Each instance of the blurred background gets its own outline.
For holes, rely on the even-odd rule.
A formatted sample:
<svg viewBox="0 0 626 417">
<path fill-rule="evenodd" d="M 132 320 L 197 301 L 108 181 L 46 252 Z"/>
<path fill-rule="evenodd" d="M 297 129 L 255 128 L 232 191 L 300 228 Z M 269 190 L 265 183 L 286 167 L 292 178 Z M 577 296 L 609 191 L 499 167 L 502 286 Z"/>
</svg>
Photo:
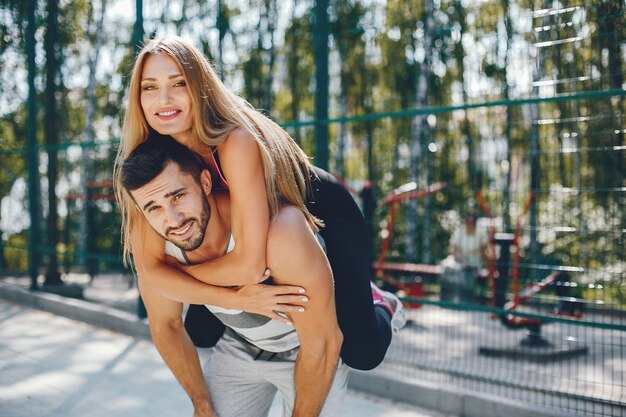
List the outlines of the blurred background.
<svg viewBox="0 0 626 417">
<path fill-rule="evenodd" d="M 77 283 L 88 288 L 118 277 L 125 291 L 106 295 L 122 308 L 134 308 L 132 272 L 122 269 L 119 214 L 110 185 L 133 57 L 144 39 L 173 33 L 189 39 L 208 56 L 227 85 L 286 129 L 317 164 L 335 174 L 351 190 L 364 211 L 370 233 L 372 279 L 406 299 L 411 322 L 381 370 L 394 378 L 424 378 L 586 415 L 624 415 L 626 368 L 624 359 L 626 287 L 625 80 L 626 41 L 625 4 L 622 0 L 411 0 L 283 0 L 176 0 L 0 1 L 0 279 L 24 282 L 32 289 Z M 460 254 L 458 231 L 465 230 L 467 213 L 473 214 L 482 252 L 469 274 Z"/>
</svg>

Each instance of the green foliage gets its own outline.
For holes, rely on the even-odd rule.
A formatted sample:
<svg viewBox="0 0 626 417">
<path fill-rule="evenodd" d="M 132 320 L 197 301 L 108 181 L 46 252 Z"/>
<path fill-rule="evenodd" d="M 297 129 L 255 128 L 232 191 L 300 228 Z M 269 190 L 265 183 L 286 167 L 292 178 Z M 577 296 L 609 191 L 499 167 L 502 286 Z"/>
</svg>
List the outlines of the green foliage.
<svg viewBox="0 0 626 417">
<path fill-rule="evenodd" d="M 332 161 L 356 189 L 366 180 L 372 181 L 378 199 L 411 179 L 412 144 L 420 136 L 429 143 L 421 143 L 420 178 L 448 184 L 445 190 L 432 197 L 429 208 L 420 199 L 414 212 L 403 206 L 398 215 L 391 254 L 399 261 L 410 257 L 405 248 L 406 219 L 416 219 L 417 251 L 422 252 L 423 219 L 430 218 L 429 247 L 433 262 L 446 256 L 449 238 L 463 209 L 477 209 L 475 192 L 481 190 L 499 224 L 514 224 L 530 192 L 530 135 L 538 131 L 539 145 L 538 239 L 544 255 L 581 270 L 575 278 L 582 283 L 602 283 L 615 300 L 623 300 L 623 265 L 625 216 L 624 211 L 624 117 L 626 106 L 624 96 L 551 102 L 546 100 L 534 105 L 490 105 L 496 101 L 581 94 L 587 91 L 620 90 L 624 85 L 624 3 L 612 1 L 563 3 L 568 8 L 556 14 L 542 14 L 534 4 L 519 1 L 391 0 L 382 3 L 358 0 L 330 1 L 331 95 L 331 118 L 348 116 L 348 121 L 330 123 Z M 147 33 L 180 33 L 191 40 L 222 68 L 225 83 L 279 122 L 290 124 L 286 129 L 310 155 L 314 152 L 314 127 L 296 123 L 314 119 L 313 1 L 301 0 L 288 4 L 272 0 L 254 0 L 236 9 L 222 1 L 180 1 L 186 11 L 172 18 L 166 13 L 143 21 Z M 74 178 L 82 169 L 79 146 L 85 126 L 86 90 L 87 58 L 95 42 L 94 4 L 84 0 L 60 2 L 59 39 L 64 56 L 61 67 L 63 85 L 58 94 L 61 135 L 61 182 L 67 184 L 68 194 L 81 192 Z M 89 148 L 92 172 L 89 181 L 110 181 L 129 72 L 134 54 L 131 18 L 105 22 L 103 54 L 108 61 L 101 64 L 96 87 L 96 136 Z M 9 110 L 0 116 L 1 163 L 0 190 L 6 196 L 15 179 L 25 175 L 25 159 L 5 150 L 25 147 L 25 96 L 12 76 L 23 68 L 23 2 L 1 0 L 0 31 L 0 93 L 11 98 Z M 103 200 L 94 204 L 99 234 L 91 241 L 95 252 L 114 254 L 119 252 L 118 218 L 115 208 Z M 354 120 L 350 117 L 411 110 L 417 105 L 434 110 L 426 115 L 427 125 L 414 126 L 415 115 Z M 78 207 L 70 205 L 68 249 L 76 251 Z M 418 104 L 417 85 L 423 70 L 428 85 L 425 101 Z M 374 213 L 376 233 L 389 212 L 381 207 Z M 8 264 L 20 266 L 16 251 L 3 247 Z M 528 219 L 523 220 L 525 250 L 530 236 Z M 432 26 L 426 27 L 426 5 L 432 5 Z M 451 111 L 449 107 L 479 103 L 487 105 Z M 43 22 L 44 10 L 37 10 L 39 23 Z M 40 42 L 45 31 L 43 25 L 37 33 Z M 8 238 L 24 240 L 25 234 Z M 38 75 L 38 89 L 44 84 Z"/>
</svg>

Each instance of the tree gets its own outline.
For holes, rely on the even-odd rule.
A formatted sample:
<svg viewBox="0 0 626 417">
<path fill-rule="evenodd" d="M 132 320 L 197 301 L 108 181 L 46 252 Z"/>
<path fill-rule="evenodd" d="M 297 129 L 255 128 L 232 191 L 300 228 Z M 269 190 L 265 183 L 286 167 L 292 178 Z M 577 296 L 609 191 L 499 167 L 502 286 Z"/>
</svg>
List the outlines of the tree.
<svg viewBox="0 0 626 417">
<path fill-rule="evenodd" d="M 364 56 L 364 31 L 360 24 L 364 16 L 365 10 L 358 0 L 353 2 L 339 1 L 333 2 L 334 18 L 329 26 L 339 55 L 339 77 L 340 81 L 339 106 L 340 117 L 345 117 L 356 110 L 355 96 L 359 89 L 358 84 L 360 78 L 352 68 L 365 67 Z M 348 137 L 348 126 L 347 122 L 341 122 L 338 135 L 335 142 L 335 155 L 334 172 L 345 178 L 344 161 L 346 144 Z"/>
<path fill-rule="evenodd" d="M 285 32 L 284 54 L 286 55 L 286 80 L 276 99 L 275 109 L 281 120 L 297 121 L 313 114 L 313 105 L 309 91 L 314 69 L 312 25 L 312 15 L 309 7 L 300 17 L 296 13 L 299 3 L 295 1 L 290 20 Z M 292 136 L 302 147 L 307 148 L 303 139 L 305 135 L 304 130 L 298 126 L 294 128 Z"/>
<path fill-rule="evenodd" d="M 45 285 L 57 285 L 63 284 L 58 269 L 57 253 L 56 249 L 58 241 L 58 226 L 56 186 L 57 182 L 57 149 L 58 135 L 57 102 L 56 98 L 57 90 L 58 60 L 59 45 L 57 36 L 58 20 L 58 0 L 48 0 L 47 5 L 46 33 L 45 40 L 46 60 L 45 129 L 45 141 L 47 146 L 48 162 L 47 176 L 48 180 L 48 204 L 47 239 L 49 253 L 47 271 L 45 277 Z"/>
<path fill-rule="evenodd" d="M 92 36 L 92 49 L 89 58 L 89 78 L 86 95 L 85 123 L 82 136 L 82 149 L 81 196 L 81 200 L 83 209 L 80 216 L 78 243 L 77 247 L 78 251 L 78 264 L 85 267 L 87 259 L 86 256 L 89 238 L 88 233 L 88 221 L 89 211 L 87 207 L 88 203 L 89 188 L 88 187 L 91 176 L 90 162 L 93 158 L 92 148 L 95 137 L 95 131 L 94 126 L 97 108 L 96 95 L 97 80 L 96 79 L 96 73 L 99 57 L 99 52 L 102 46 L 103 40 L 103 28 L 104 20 L 107 4 L 107 0 L 102 0 L 100 4 L 100 14 L 97 19 L 94 16 L 94 7 L 93 2 L 89 7 L 88 29 Z"/>
<path fill-rule="evenodd" d="M 278 16 L 276 0 L 262 0 L 260 5 L 261 12 L 256 23 L 256 29 L 254 36 L 256 40 L 256 44 L 250 50 L 248 59 L 244 61 L 242 66 L 244 82 L 244 94 L 247 100 L 251 102 L 254 106 L 270 113 L 273 105 L 273 92 L 274 68 L 276 60 L 276 56 L 275 33 Z"/>
</svg>

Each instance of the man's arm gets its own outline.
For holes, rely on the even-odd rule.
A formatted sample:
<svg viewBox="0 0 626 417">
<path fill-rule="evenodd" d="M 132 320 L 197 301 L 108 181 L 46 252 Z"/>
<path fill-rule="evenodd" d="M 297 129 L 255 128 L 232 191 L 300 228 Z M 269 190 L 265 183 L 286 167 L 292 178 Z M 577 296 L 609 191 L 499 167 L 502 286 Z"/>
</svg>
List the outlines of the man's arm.
<svg viewBox="0 0 626 417">
<path fill-rule="evenodd" d="M 306 312 L 289 315 L 298 334 L 301 345 L 295 366 L 294 377 L 296 394 L 293 417 L 314 417 L 319 415 L 334 378 L 338 363 L 343 337 L 337 322 L 335 306 L 332 273 L 326 257 L 301 212 L 293 207 L 286 207 L 281 210 L 271 224 L 269 229 L 267 259 L 275 283 L 280 284 L 300 285 L 307 288 L 308 302 Z"/>
<path fill-rule="evenodd" d="M 182 317 L 182 303 L 166 298 L 144 283 L 140 277 L 139 281 L 139 289 L 148 314 L 150 329 L 153 341 L 161 356 L 180 384 L 189 396 L 194 407 L 194 417 L 217 417 L 211 405 L 210 396 L 202 372 L 197 352 L 184 328 Z"/>
</svg>

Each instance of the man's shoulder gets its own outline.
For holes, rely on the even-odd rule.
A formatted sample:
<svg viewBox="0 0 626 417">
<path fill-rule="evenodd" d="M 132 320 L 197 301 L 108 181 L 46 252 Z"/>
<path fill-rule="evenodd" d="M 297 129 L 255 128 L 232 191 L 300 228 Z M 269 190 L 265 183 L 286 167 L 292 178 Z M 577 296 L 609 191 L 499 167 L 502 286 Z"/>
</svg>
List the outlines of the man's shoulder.
<svg viewBox="0 0 626 417">
<path fill-rule="evenodd" d="M 267 256 L 268 264 L 273 273 L 279 273 L 280 278 L 288 277 L 293 284 L 297 284 L 309 274 L 303 272 L 315 270 L 327 263 L 321 244 L 314 234 L 301 210 L 293 206 L 289 206 L 281 209 L 270 224 L 267 246 Z"/>
</svg>

